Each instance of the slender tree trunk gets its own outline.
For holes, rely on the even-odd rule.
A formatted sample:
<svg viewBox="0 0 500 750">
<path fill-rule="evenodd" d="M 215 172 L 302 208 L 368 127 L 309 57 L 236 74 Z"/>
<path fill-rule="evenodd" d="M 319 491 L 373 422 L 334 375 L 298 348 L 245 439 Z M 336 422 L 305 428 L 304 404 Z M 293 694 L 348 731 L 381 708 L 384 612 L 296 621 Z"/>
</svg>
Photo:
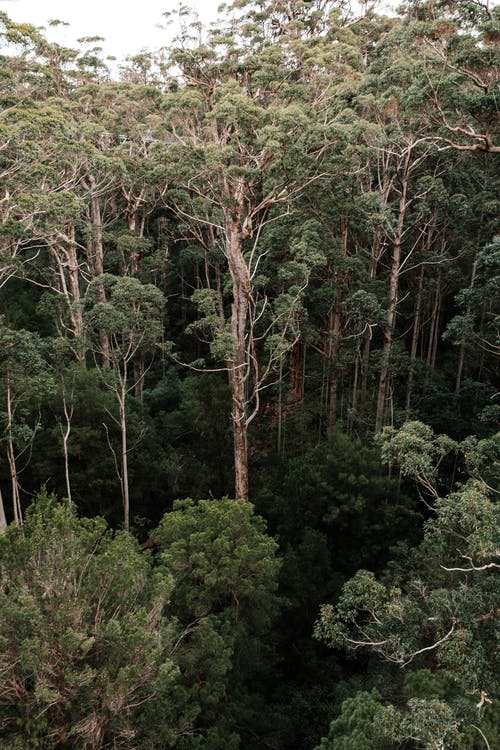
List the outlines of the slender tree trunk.
<svg viewBox="0 0 500 750">
<path fill-rule="evenodd" d="M 293 398 L 302 403 L 304 398 L 304 343 L 300 338 L 293 347 L 290 356 L 290 382 Z"/>
<path fill-rule="evenodd" d="M 352 434 L 353 427 L 355 420 L 357 407 L 358 393 L 359 372 L 360 368 L 360 363 L 359 354 L 356 354 L 355 360 L 353 381 L 352 394 L 351 407 L 350 414 L 347 421 L 347 432 L 349 435 Z"/>
<path fill-rule="evenodd" d="M 330 311 L 329 318 L 328 343 L 328 354 L 330 374 L 329 391 L 329 416 L 328 425 L 330 433 L 335 428 L 337 417 L 338 383 L 339 384 L 338 360 L 341 347 L 341 312 L 342 294 L 340 288 L 337 291 L 337 297 L 335 302 Z"/>
<path fill-rule="evenodd" d="M 362 435 L 366 434 L 367 426 L 367 397 L 368 387 L 369 365 L 371 345 L 371 330 L 368 328 L 366 336 L 365 343 L 361 360 L 361 371 L 360 408 L 357 421 L 359 430 Z M 379 227 L 376 232 L 372 245 L 372 255 L 370 271 L 370 279 L 375 279 L 377 276 L 379 262 L 381 253 L 382 239 L 382 231 Z M 386 200 L 384 197 L 384 205 Z"/>
<path fill-rule="evenodd" d="M 11 387 L 10 382 L 10 373 L 7 369 L 6 379 L 7 419 L 7 455 L 11 481 L 11 486 L 14 521 L 22 526 L 23 520 L 16 460 L 15 451 L 12 436 L 13 415 Z"/>
<path fill-rule="evenodd" d="M 104 249 L 102 231 L 102 219 L 100 203 L 98 196 L 94 194 L 91 198 L 90 205 L 91 232 L 89 265 L 94 279 L 100 277 L 104 272 Z M 110 363 L 109 356 L 109 342 L 108 337 L 104 332 L 100 332 L 100 348 L 101 358 L 103 366 L 108 367 Z M 104 287 L 100 284 L 98 287 L 98 297 L 100 303 L 106 303 L 106 293 Z M 94 177 L 90 175 L 89 180 L 92 190 L 96 191 L 96 182 Z"/>
<path fill-rule="evenodd" d="M 438 346 L 439 345 L 441 314 L 442 300 L 441 277 L 441 271 L 438 274 L 438 285 L 436 295 L 436 305 L 435 316 L 434 333 L 431 351 L 430 364 L 431 369 L 434 370 L 435 368 Z"/>
<path fill-rule="evenodd" d="M 371 345 L 371 337 L 369 329 L 366 334 L 365 345 L 364 344 L 361 366 L 362 378 L 361 382 L 360 403 L 360 407 L 357 421 L 361 434 L 364 435 L 367 429 L 367 404 L 368 382 L 369 364 Z"/>
<path fill-rule="evenodd" d="M 128 531 L 130 527 L 130 509 L 129 492 L 128 469 L 127 423 L 126 414 L 126 372 L 122 382 L 119 398 L 120 430 L 121 430 L 121 473 L 122 495 L 124 515 L 124 528 Z"/>
<path fill-rule="evenodd" d="M 77 361 L 84 361 L 85 355 L 83 340 L 83 304 L 80 287 L 80 271 L 76 246 L 74 225 L 71 223 L 68 227 L 64 243 L 54 243 L 50 247 L 57 271 L 59 289 L 65 301 L 71 325 L 70 329 L 76 342 L 72 348 Z M 65 322 L 63 327 L 68 328 Z"/>
<path fill-rule="evenodd" d="M 419 278 L 416 301 L 415 302 L 415 314 L 410 355 L 410 366 L 408 375 L 408 379 L 405 410 L 407 419 L 409 416 L 414 377 L 414 371 L 418 346 L 418 342 L 420 331 L 420 326 L 422 307 L 422 299 L 424 272 L 424 265 L 422 265 Z"/>
<path fill-rule="evenodd" d="M 461 342 L 457 371 L 455 387 L 455 399 L 457 399 L 460 391 L 462 379 L 465 357 L 466 341 L 464 337 Z M 471 276 L 471 280 L 469 288 L 472 290 L 474 288 L 477 265 L 477 257 L 473 264 Z M 466 316 L 470 315 L 471 309 L 470 305 L 468 305 L 466 311 Z"/>
<path fill-rule="evenodd" d="M 383 357 L 382 368 L 380 376 L 377 403 L 375 429 L 376 433 L 381 430 L 383 426 L 386 402 L 390 377 L 390 356 L 392 348 L 394 330 L 395 326 L 398 297 L 402 242 L 403 238 L 405 216 L 408 205 L 407 201 L 409 151 L 405 163 L 399 204 L 397 228 L 393 243 L 389 291 L 389 300 L 387 312 L 387 320 L 384 335 Z"/>
<path fill-rule="evenodd" d="M 69 464 L 69 458 L 68 443 L 71 430 L 71 421 L 73 413 L 73 404 L 69 410 L 66 395 L 66 389 L 63 375 L 61 378 L 62 387 L 63 407 L 66 423 L 64 431 L 61 425 L 61 431 L 63 443 L 63 448 L 65 469 L 66 491 L 68 500 L 71 502 L 72 498 L 71 491 Z"/>
<path fill-rule="evenodd" d="M 431 323 L 429 335 L 427 344 L 426 363 L 429 368 L 431 367 L 433 346 L 434 346 L 435 332 L 437 317 L 437 313 L 439 305 L 439 278 L 438 276 L 432 309 L 431 314 Z"/>
<path fill-rule="evenodd" d="M 249 375 L 247 356 L 246 330 L 248 315 L 250 288 L 249 271 L 245 263 L 242 250 L 242 236 L 238 222 L 231 217 L 227 217 L 227 232 L 226 251 L 232 283 L 233 299 L 231 311 L 232 352 L 227 361 L 232 397 L 232 418 L 234 447 L 235 497 L 245 501 L 249 499 L 248 469 L 248 445 L 247 430 L 248 426 L 247 403 L 247 383 Z"/>
<path fill-rule="evenodd" d="M 7 527 L 7 523 L 6 518 L 2 494 L 0 488 L 0 534 L 4 533 Z"/>
</svg>

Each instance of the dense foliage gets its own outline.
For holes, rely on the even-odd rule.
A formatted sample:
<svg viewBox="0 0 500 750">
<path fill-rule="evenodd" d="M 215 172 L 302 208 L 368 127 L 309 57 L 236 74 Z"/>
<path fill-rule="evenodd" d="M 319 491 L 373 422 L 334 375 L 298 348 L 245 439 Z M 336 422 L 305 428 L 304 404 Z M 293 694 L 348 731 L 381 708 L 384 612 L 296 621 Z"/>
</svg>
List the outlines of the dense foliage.
<svg viewBox="0 0 500 750">
<path fill-rule="evenodd" d="M 476 0 L 409 0 L 386 16 L 367 3 L 354 8 L 339 0 L 235 0 L 208 30 L 179 8 L 179 35 L 170 49 L 131 57 L 111 73 L 94 38 L 75 51 L 49 41 L 41 29 L 0 16 L 0 743 L 6 750 L 80 748 L 247 750 L 485 750 L 500 742 L 497 652 L 499 521 L 498 355 L 500 274 L 498 84 L 500 21 L 498 4 Z"/>
</svg>

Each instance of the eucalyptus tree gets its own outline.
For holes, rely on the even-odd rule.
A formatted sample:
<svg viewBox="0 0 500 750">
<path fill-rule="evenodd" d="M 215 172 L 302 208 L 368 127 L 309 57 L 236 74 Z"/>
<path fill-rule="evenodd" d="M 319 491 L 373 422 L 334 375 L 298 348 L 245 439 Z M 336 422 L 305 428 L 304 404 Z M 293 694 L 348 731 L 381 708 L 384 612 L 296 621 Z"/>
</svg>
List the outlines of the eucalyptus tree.
<svg viewBox="0 0 500 750">
<path fill-rule="evenodd" d="M 120 460 L 117 465 L 121 486 L 125 529 L 129 529 L 130 513 L 128 463 L 129 446 L 127 428 L 127 397 L 136 387 L 133 366 L 134 359 L 144 351 L 153 355 L 155 348 L 161 343 L 163 335 L 162 318 L 165 300 L 161 291 L 153 285 L 146 285 L 133 278 L 119 277 L 103 274 L 94 281 L 91 288 L 86 315 L 86 325 L 94 353 L 102 356 L 102 333 L 106 334 L 106 350 L 107 366 L 100 367 L 100 372 L 105 385 L 113 394 L 118 404 L 119 414 L 117 422 L 121 437 Z M 106 301 L 102 302 L 102 296 L 99 291 L 100 285 L 104 285 L 106 292 Z"/>
<path fill-rule="evenodd" d="M 427 119 L 428 131 L 426 137 L 439 143 L 443 148 L 491 154 L 500 153 L 498 123 L 498 84 L 500 69 L 500 59 L 498 51 L 499 4 L 474 0 L 455 0 L 434 4 L 419 0 L 411 0 L 405 4 L 407 31 L 413 55 L 419 58 L 424 74 L 421 80 L 424 111 Z"/>
<path fill-rule="evenodd" d="M 0 661 L 0 721 L 3 747 L 33 747 L 50 750 L 62 747 L 102 749 L 111 745 L 125 749 L 158 745 L 151 736 L 170 736 L 171 742 L 190 724 L 188 708 L 173 702 L 179 674 L 172 657 L 184 638 L 165 611 L 173 581 L 165 567 L 153 573 L 147 556 L 141 552 L 135 538 L 124 532 L 112 533 L 102 518 L 78 518 L 75 506 L 68 501 L 60 502 L 43 491 L 27 514 L 24 530 L 12 525 L 0 539 L 0 627 L 2 642 Z"/>
<path fill-rule="evenodd" d="M 177 85 L 165 99 L 165 112 L 173 143 L 169 146 L 167 157 L 171 173 L 167 203 L 183 223 L 185 234 L 205 249 L 205 288 L 196 294 L 213 355 L 225 361 L 231 390 L 236 496 L 248 500 L 248 427 L 260 409 L 261 390 L 269 384 L 284 354 L 293 347 L 299 336 L 299 313 L 312 266 L 325 262 L 323 256 L 301 244 L 298 199 L 310 187 L 331 177 L 326 158 L 336 139 L 330 116 L 330 102 L 335 93 L 328 67 L 336 55 L 324 34 L 330 7 L 296 2 L 290 17 L 281 23 L 279 34 L 271 21 L 278 7 L 272 3 L 251 5 L 232 27 L 212 32 L 207 44 L 179 47 L 171 57 L 180 72 Z M 274 272 L 265 266 L 269 250 L 266 239 L 271 224 L 281 222 L 287 213 L 294 217 L 297 242 L 281 248 L 282 280 L 288 276 L 289 289 L 277 293 L 268 282 Z"/>
<path fill-rule="evenodd" d="M 500 319 L 498 306 L 500 278 L 500 237 L 495 237 L 492 242 L 479 251 L 473 263 L 469 288 L 460 290 L 456 297 L 460 312 L 451 319 L 444 336 L 459 346 L 459 353 L 455 387 L 455 396 L 459 394 L 466 361 L 466 354 L 475 355 L 467 357 L 470 368 L 488 372 L 491 379 L 500 353 L 498 342 Z M 491 403 L 493 409 L 497 405 Z"/>
<path fill-rule="evenodd" d="M 2 386 L 0 406 L 0 441 L 4 445 L 10 479 L 12 500 L 12 519 L 19 524 L 23 524 L 23 513 L 21 499 L 20 476 L 30 461 L 35 436 L 40 427 L 40 403 L 51 387 L 51 374 L 42 353 L 42 344 L 38 336 L 28 331 L 13 330 L 6 326 L 4 320 L 0 318 L 0 382 Z"/>
<path fill-rule="evenodd" d="M 336 604 L 323 606 L 315 635 L 330 645 L 355 651 L 368 649 L 393 666 L 391 690 L 378 697 L 376 731 L 381 745 L 411 741 L 428 750 L 449 747 L 493 747 L 499 736 L 493 701 L 498 691 L 498 677 L 493 666 L 498 637 L 494 626 L 499 614 L 496 603 L 498 567 L 499 519 L 496 487 L 481 477 L 481 471 L 498 462 L 498 440 L 480 441 L 469 439 L 460 448 L 471 452 L 471 477 L 448 494 L 440 493 L 438 469 L 446 454 L 460 447 L 446 436 L 436 435 L 422 423 L 408 423 L 400 431 L 386 433 L 388 440 L 384 447 L 386 457 L 399 463 L 404 474 L 413 477 L 425 490 L 432 504 L 433 514 L 425 526 L 423 539 L 419 546 L 396 559 L 382 581 L 367 570 L 360 570 L 344 586 Z M 392 696 L 400 690 L 404 697 L 397 705 Z M 333 736 L 320 747 L 336 747 Z M 353 720 L 352 740 L 360 729 Z M 368 698 L 359 694 L 354 698 L 359 704 Z"/>
</svg>

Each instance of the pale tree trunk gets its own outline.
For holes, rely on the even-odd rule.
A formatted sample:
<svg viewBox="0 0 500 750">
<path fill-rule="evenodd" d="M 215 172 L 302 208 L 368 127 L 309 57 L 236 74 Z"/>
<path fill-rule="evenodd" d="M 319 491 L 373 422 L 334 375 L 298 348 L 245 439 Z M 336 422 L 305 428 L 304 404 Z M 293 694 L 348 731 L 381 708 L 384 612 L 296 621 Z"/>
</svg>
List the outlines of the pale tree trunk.
<svg viewBox="0 0 500 750">
<path fill-rule="evenodd" d="M 80 271 L 75 240 L 75 226 L 71 223 L 68 227 L 64 240 L 57 243 L 53 243 L 50 247 L 52 255 L 55 261 L 59 284 L 59 289 L 65 299 L 71 325 L 70 330 L 76 342 L 76 346 L 72 347 L 77 361 L 84 361 L 85 357 L 83 342 L 83 333 L 84 329 L 83 318 L 83 304 L 80 287 Z"/>
<path fill-rule="evenodd" d="M 436 305 L 435 312 L 434 331 L 433 340 L 431 349 L 430 366 L 433 371 L 435 368 L 437 353 L 439 343 L 440 333 L 442 298 L 441 273 L 439 270 L 438 275 L 436 298 Z"/>
<path fill-rule="evenodd" d="M 397 226 L 393 242 L 389 290 L 389 299 L 386 323 L 384 334 L 383 359 L 378 391 L 375 427 L 376 433 L 383 428 L 386 403 L 389 388 L 390 376 L 390 356 L 392 348 L 394 330 L 395 326 L 398 298 L 402 242 L 403 238 L 405 217 L 408 206 L 407 193 L 409 178 L 408 169 L 410 152 L 408 152 L 402 177 L 402 184 L 399 205 Z"/>
<path fill-rule="evenodd" d="M 238 222 L 228 216 L 227 223 L 226 253 L 232 281 L 233 299 L 231 315 L 232 351 L 227 361 L 232 398 L 232 417 L 234 448 L 235 497 L 245 501 L 249 499 L 248 469 L 248 440 L 247 389 L 249 374 L 247 355 L 246 328 L 248 316 L 250 289 L 250 276 L 242 252 L 242 234 Z"/>
<path fill-rule="evenodd" d="M 130 527 L 130 522 L 129 518 L 130 514 L 129 486 L 128 475 L 128 457 L 127 434 L 126 405 L 126 370 L 121 385 L 119 400 L 120 427 L 121 435 L 121 473 L 122 495 L 124 515 L 124 528 L 128 531 Z"/>
<path fill-rule="evenodd" d="M 6 518 L 2 494 L 0 488 L 0 534 L 4 533 L 7 527 L 7 523 Z"/>
<path fill-rule="evenodd" d="M 433 355 L 435 346 L 436 334 L 438 330 L 438 320 L 441 301 L 440 300 L 440 275 L 438 275 L 431 315 L 431 323 L 427 347 L 426 363 L 430 369 L 432 369 Z"/>
<path fill-rule="evenodd" d="M 305 389 L 304 384 L 305 346 L 302 340 L 299 339 L 293 346 L 290 356 L 290 383 L 292 392 L 294 399 L 301 403 L 303 402 Z"/>
<path fill-rule="evenodd" d="M 359 414 L 357 418 L 358 428 L 361 434 L 365 434 L 367 427 L 367 397 L 368 387 L 369 365 L 371 345 L 371 330 L 369 327 L 367 332 L 361 360 L 361 373 L 360 404 Z M 374 280 L 377 276 L 382 244 L 382 231 L 379 227 L 376 232 L 372 246 L 372 257 L 370 271 L 370 279 Z"/>
<path fill-rule="evenodd" d="M 415 311 L 410 356 L 410 366 L 408 375 L 408 379 L 405 408 L 406 412 L 406 416 L 408 419 L 411 406 L 411 400 L 414 377 L 414 370 L 418 345 L 418 341 L 420 333 L 420 326 L 422 307 L 423 279 L 424 279 L 424 266 L 422 265 L 419 278 L 416 301 L 415 302 Z"/>
<path fill-rule="evenodd" d="M 353 380 L 351 406 L 350 413 L 347 422 L 347 434 L 352 434 L 354 424 L 356 418 L 358 395 L 358 389 L 360 366 L 360 356 L 358 351 L 355 358 Z"/>
<path fill-rule="evenodd" d="M 66 396 L 66 388 L 64 378 L 62 375 L 61 380 L 63 407 L 66 423 L 65 429 L 63 429 L 61 425 L 61 431 L 63 443 L 63 448 L 65 469 L 66 491 L 68 500 L 71 502 L 72 498 L 71 491 L 69 464 L 69 458 L 68 443 L 71 430 L 71 421 L 73 413 L 73 402 L 70 408 L 68 408 L 68 404 Z"/>
<path fill-rule="evenodd" d="M 94 177 L 90 175 L 89 180 L 90 186 L 93 193 L 90 200 L 90 212 L 91 228 L 90 239 L 88 243 L 88 262 L 91 270 L 92 278 L 95 279 L 103 275 L 104 271 L 104 249 L 102 231 L 102 220 L 101 209 L 99 199 L 95 192 L 97 188 L 97 184 Z M 104 332 L 100 332 L 100 353 L 103 366 L 108 367 L 110 363 L 109 356 L 109 342 L 108 337 Z M 98 285 L 98 296 L 99 302 L 104 303 L 107 301 L 104 286 L 101 284 Z"/>
<path fill-rule="evenodd" d="M 10 381 L 10 373 L 7 369 L 6 378 L 7 419 L 7 454 L 11 483 L 11 487 L 14 521 L 22 526 L 23 520 L 18 477 L 15 452 L 12 436 L 13 417 L 12 396 Z"/>
<path fill-rule="evenodd" d="M 465 353 L 466 343 L 465 339 L 462 339 L 460 347 L 459 361 L 457 368 L 457 373 L 455 387 L 455 399 L 457 399 L 460 391 L 465 357 Z M 471 280 L 469 288 L 472 290 L 475 284 L 475 279 L 477 267 L 477 257 L 473 264 L 471 276 Z M 470 315 L 471 309 L 470 305 L 468 305 L 466 311 L 466 316 Z"/>
<path fill-rule="evenodd" d="M 346 285 L 346 279 L 339 279 L 339 274 L 335 273 L 335 278 L 337 289 L 335 301 L 331 308 L 329 313 L 328 330 L 328 354 L 330 374 L 329 389 L 329 416 L 328 423 L 329 433 L 334 430 L 337 420 L 337 410 L 339 379 L 338 361 L 342 344 L 342 300 L 343 296 L 342 283 Z M 344 250 L 344 257 L 347 257 L 348 225 L 348 219 L 342 218 L 340 224 L 340 230 L 342 238 Z"/>
<path fill-rule="evenodd" d="M 329 317 L 328 344 L 327 353 L 330 371 L 329 386 L 329 412 L 328 427 L 330 432 L 335 428 L 337 416 L 338 384 L 339 383 L 338 362 L 341 345 L 341 308 L 342 296 L 340 288 L 338 288 L 336 301 L 330 310 Z"/>
</svg>

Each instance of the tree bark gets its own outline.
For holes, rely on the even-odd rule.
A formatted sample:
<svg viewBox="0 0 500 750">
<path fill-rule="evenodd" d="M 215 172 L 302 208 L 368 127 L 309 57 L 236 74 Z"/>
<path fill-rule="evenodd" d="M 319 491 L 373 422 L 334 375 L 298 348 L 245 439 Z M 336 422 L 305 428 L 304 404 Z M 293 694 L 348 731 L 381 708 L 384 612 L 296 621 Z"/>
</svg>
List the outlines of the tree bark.
<svg viewBox="0 0 500 750">
<path fill-rule="evenodd" d="M 232 351 L 227 361 L 232 397 L 232 420 L 234 444 L 235 498 L 247 501 L 249 498 L 248 471 L 248 445 L 247 430 L 248 426 L 247 403 L 247 386 L 249 375 L 249 368 L 247 358 L 246 328 L 248 317 L 250 286 L 249 270 L 245 263 L 242 250 L 243 238 L 239 223 L 232 217 L 227 217 L 226 251 L 232 283 L 233 299 L 231 310 Z"/>
<path fill-rule="evenodd" d="M 339 379 L 338 366 L 338 360 L 342 342 L 341 339 L 341 313 L 342 293 L 340 287 L 337 290 L 336 299 L 330 310 L 329 317 L 328 344 L 328 357 L 330 373 L 329 384 L 329 410 L 328 427 L 330 432 L 335 428 L 337 417 L 338 383 Z"/>
<path fill-rule="evenodd" d="M 6 395 L 7 403 L 7 453 L 11 482 L 13 513 L 14 521 L 22 526 L 23 521 L 16 461 L 15 451 L 12 436 L 13 415 L 10 373 L 7 369 L 6 378 L 6 385 L 7 391 Z"/>
<path fill-rule="evenodd" d="M 0 488 L 0 534 L 4 533 L 7 527 L 7 523 L 6 518 L 2 494 Z"/>
<path fill-rule="evenodd" d="M 414 370 L 418 345 L 418 341 L 420 333 L 420 328 L 422 301 L 424 270 L 424 265 L 422 265 L 419 278 L 416 301 L 415 302 L 415 314 L 410 355 L 410 366 L 408 376 L 406 400 L 405 408 L 407 420 L 409 416 L 414 377 Z"/>
<path fill-rule="evenodd" d="M 119 400 L 120 423 L 121 439 L 121 473 L 122 495 L 124 515 L 124 527 L 128 532 L 130 525 L 130 505 L 129 492 L 128 469 L 127 423 L 126 414 L 126 373 L 125 373 L 122 384 Z"/>
<path fill-rule="evenodd" d="M 90 240 L 88 244 L 89 250 L 89 257 L 88 259 L 93 279 L 96 279 L 104 273 L 104 250 L 102 234 L 102 219 L 100 203 L 97 195 L 93 194 L 90 201 L 90 213 L 91 227 Z M 110 363 L 109 358 L 109 341 L 107 336 L 104 332 L 100 332 L 100 344 L 101 358 L 103 366 L 108 367 Z M 98 298 L 100 302 L 106 303 L 106 294 L 103 284 L 98 284 Z M 92 190 L 96 190 L 97 184 L 95 179 L 91 174 L 89 181 Z"/>
<path fill-rule="evenodd" d="M 459 361 L 457 368 L 457 373 L 455 387 L 455 399 L 458 399 L 459 393 L 460 392 L 465 356 L 466 340 L 462 339 L 460 347 Z M 471 276 L 471 281 L 469 287 L 472 290 L 475 284 L 476 271 L 477 267 L 477 257 L 473 264 Z M 471 309 L 470 305 L 468 305 L 466 311 L 466 316 L 470 315 Z"/>
<path fill-rule="evenodd" d="M 408 206 L 407 193 L 409 178 L 409 159 L 411 151 L 409 150 L 406 156 L 402 179 L 401 193 L 399 203 L 397 227 L 393 242 L 389 291 L 389 301 L 387 311 L 387 319 L 384 334 L 383 359 L 378 391 L 375 431 L 379 432 L 383 426 L 387 394 L 390 378 L 390 356 L 392 347 L 398 299 L 402 244 L 406 211 Z"/>
</svg>

